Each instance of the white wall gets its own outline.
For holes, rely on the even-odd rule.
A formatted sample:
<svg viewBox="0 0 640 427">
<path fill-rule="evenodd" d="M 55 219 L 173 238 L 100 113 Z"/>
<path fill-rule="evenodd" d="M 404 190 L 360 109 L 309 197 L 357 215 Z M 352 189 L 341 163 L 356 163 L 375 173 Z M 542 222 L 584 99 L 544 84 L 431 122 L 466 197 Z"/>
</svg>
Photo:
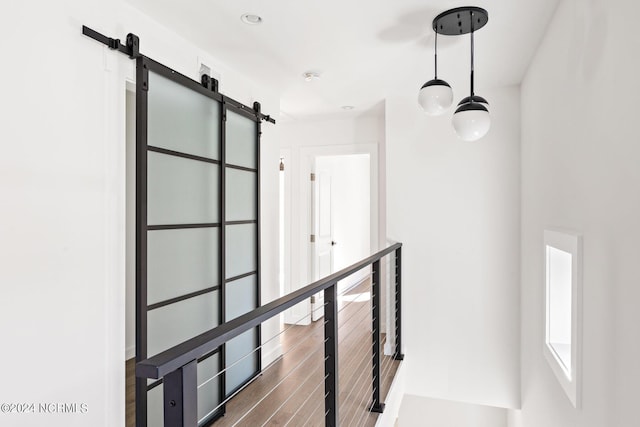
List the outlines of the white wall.
<svg viewBox="0 0 640 427">
<path fill-rule="evenodd" d="M 124 425 L 125 293 L 125 81 L 134 79 L 134 63 L 124 55 L 113 52 L 81 34 L 82 23 L 122 40 L 130 30 L 141 37 L 141 51 L 191 77 L 197 79 L 198 57 L 205 58 L 222 73 L 224 93 L 250 105 L 254 99 L 262 102 L 265 113 L 276 115 L 280 107 L 277 95 L 249 81 L 121 1 L 107 2 L 71 0 L 60 2 L 35 1 L 15 2 L 0 17 L 4 36 L 0 41 L 5 61 L 0 82 L 2 123 L 0 134 L 4 152 L 0 158 L 0 282 L 3 287 L 0 309 L 3 372 L 0 402 L 30 402 L 87 403 L 87 414 L 0 414 L 0 424 L 20 427 L 46 424 L 53 427 Z M 277 285 L 277 168 L 262 174 L 263 230 L 262 241 L 263 283 Z M 262 163 L 278 165 L 276 127 L 264 125 Z"/>
<path fill-rule="evenodd" d="M 482 92 L 491 104 L 492 129 L 486 137 L 475 143 L 458 141 L 451 124 L 451 113 L 437 118 L 425 116 L 414 97 L 391 96 L 386 101 L 387 212 L 387 237 L 403 242 L 403 319 L 406 372 L 406 392 L 410 394 L 501 407 L 519 407 L 519 172 L 519 88 L 510 87 Z"/>
<path fill-rule="evenodd" d="M 640 341 L 638 337 L 640 284 L 640 191 L 640 148 L 637 129 L 640 86 L 638 75 L 640 41 L 635 31 L 640 2 L 629 0 L 566 0 L 561 3 L 522 85 L 522 411 L 510 414 L 511 426 L 528 427 L 629 427 L 638 425 L 637 397 L 640 380 Z M 583 336 L 582 409 L 574 409 L 558 383 L 543 356 L 543 229 L 552 226 L 572 229 L 583 234 Z"/>
<path fill-rule="evenodd" d="M 507 427 L 507 410 L 499 408 L 454 402 L 411 395 L 407 394 L 403 397 L 397 422 L 397 427 Z"/>
</svg>

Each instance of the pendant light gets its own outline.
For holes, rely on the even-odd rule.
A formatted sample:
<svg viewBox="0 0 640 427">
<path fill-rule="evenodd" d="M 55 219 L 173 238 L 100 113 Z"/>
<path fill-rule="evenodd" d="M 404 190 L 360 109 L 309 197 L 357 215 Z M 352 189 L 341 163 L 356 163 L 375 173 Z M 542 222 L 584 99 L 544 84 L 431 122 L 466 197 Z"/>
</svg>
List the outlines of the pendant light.
<svg viewBox="0 0 640 427">
<path fill-rule="evenodd" d="M 487 100 L 474 94 L 474 31 L 481 29 L 488 21 L 488 12 L 480 7 L 461 7 L 448 10 L 438 15 L 433 21 L 433 28 L 436 33 L 436 47 L 437 45 L 437 34 L 456 36 L 470 33 L 471 41 L 470 95 L 461 100 L 453 116 L 452 124 L 458 136 L 465 141 L 475 141 L 485 136 L 490 127 L 489 105 Z M 420 104 L 424 106 L 421 92 L 419 96 Z M 433 80 L 424 84 L 423 89 L 430 83 L 438 80 Z M 445 83 L 450 92 L 449 85 Z"/>
<path fill-rule="evenodd" d="M 437 44 L 438 34 L 436 31 L 435 36 L 434 58 L 435 64 L 435 72 L 434 79 L 427 82 L 422 86 L 419 92 L 418 101 L 426 114 L 436 116 L 443 114 L 451 106 L 453 99 L 453 93 L 450 85 L 444 80 L 438 79 L 437 74 Z"/>
<path fill-rule="evenodd" d="M 469 11 L 470 17 L 471 60 L 470 81 L 470 96 L 462 100 L 459 105 L 454 114 L 452 122 L 455 130 L 459 137 L 466 141 L 475 141 L 485 136 L 490 127 L 490 117 L 488 109 L 488 103 L 483 97 L 475 96 L 474 89 L 474 37 L 475 27 L 474 10 Z"/>
</svg>

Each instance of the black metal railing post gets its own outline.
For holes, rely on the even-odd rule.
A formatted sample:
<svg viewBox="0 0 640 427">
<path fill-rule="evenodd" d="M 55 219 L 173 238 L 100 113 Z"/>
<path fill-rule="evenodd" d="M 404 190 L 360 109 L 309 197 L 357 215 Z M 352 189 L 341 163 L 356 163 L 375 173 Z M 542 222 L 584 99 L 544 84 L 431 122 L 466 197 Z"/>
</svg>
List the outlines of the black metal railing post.
<svg viewBox="0 0 640 427">
<path fill-rule="evenodd" d="M 402 253 L 401 251 L 402 247 L 398 247 L 395 252 L 395 345 L 394 360 L 404 360 L 404 355 L 402 352 L 402 299 L 401 295 L 402 281 Z"/>
<path fill-rule="evenodd" d="M 338 314 L 337 281 L 332 285 L 324 290 L 324 296 L 325 306 L 324 310 L 325 316 L 324 332 L 325 378 L 325 426 L 330 427 L 337 427 L 339 422 L 338 415 L 338 399 L 339 395 L 338 388 Z"/>
<path fill-rule="evenodd" d="M 197 360 L 194 360 L 189 363 L 174 371 L 166 375 L 163 380 L 164 404 L 164 427 L 197 427 L 198 422 L 197 415 Z"/>
<path fill-rule="evenodd" d="M 372 265 L 372 293 L 371 297 L 372 305 L 372 390 L 372 404 L 370 408 L 372 412 L 383 413 L 385 405 L 380 400 L 380 375 L 381 371 L 380 366 L 380 353 L 381 349 L 380 340 L 380 314 L 381 310 L 380 285 L 380 260 L 376 260 Z"/>
</svg>

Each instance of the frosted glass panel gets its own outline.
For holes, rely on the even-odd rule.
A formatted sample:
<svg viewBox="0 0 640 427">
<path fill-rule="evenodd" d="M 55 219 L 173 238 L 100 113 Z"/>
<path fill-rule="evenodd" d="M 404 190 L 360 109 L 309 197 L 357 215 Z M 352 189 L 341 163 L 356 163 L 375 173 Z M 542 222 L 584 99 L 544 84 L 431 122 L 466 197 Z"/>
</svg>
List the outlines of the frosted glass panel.
<svg viewBox="0 0 640 427">
<path fill-rule="evenodd" d="M 226 168 L 226 221 L 249 220 L 257 220 L 257 214 L 256 203 L 257 201 L 257 174 L 253 172 L 244 171 L 231 168 Z"/>
<path fill-rule="evenodd" d="M 257 371 L 257 352 L 253 352 L 250 356 L 245 358 L 236 365 L 228 369 L 226 373 L 226 393 L 229 394 L 251 377 Z M 256 346 L 256 330 L 252 329 L 227 342 L 225 347 L 226 355 L 226 360 L 227 366 L 230 366 L 254 350 Z"/>
<path fill-rule="evenodd" d="M 241 225 L 230 225 L 226 226 L 226 273 L 226 278 L 230 278 L 257 270 L 256 250 L 257 240 L 256 236 L 257 232 L 256 224 L 243 224 Z"/>
<path fill-rule="evenodd" d="M 214 286 L 219 285 L 219 228 L 198 228 L 194 229 L 153 230 L 147 233 L 148 238 L 147 269 L 148 278 L 147 287 L 147 303 L 151 304 Z"/>
<path fill-rule="evenodd" d="M 152 152 L 148 152 L 148 224 L 152 225 L 202 223 L 214 223 L 218 221 L 219 177 L 219 165 Z"/>
<path fill-rule="evenodd" d="M 198 392 L 198 421 L 207 416 L 217 407 L 220 402 L 220 384 L 219 382 L 220 376 L 213 378 L 219 371 L 220 356 L 216 354 L 199 363 L 197 372 Z"/>
<path fill-rule="evenodd" d="M 225 309 L 226 321 L 229 321 L 256 308 L 257 306 L 256 295 L 257 286 L 256 275 L 252 275 L 226 284 L 226 294 Z"/>
<path fill-rule="evenodd" d="M 147 313 L 148 329 L 147 341 L 149 357 L 168 349 L 208 330 L 218 325 L 219 315 L 219 299 L 218 290 L 203 295 L 185 300 L 153 310 Z"/>
<path fill-rule="evenodd" d="M 220 147 L 220 103 L 150 71 L 149 76 L 148 109 L 148 145 L 215 159 L 219 159 Z"/>
<path fill-rule="evenodd" d="M 163 392 L 163 384 L 158 385 L 158 386 L 147 392 L 147 427 L 164 427 Z"/>
<path fill-rule="evenodd" d="M 227 110 L 226 133 L 226 163 L 241 166 L 257 169 L 256 157 L 257 139 L 257 123 L 245 117 L 230 110 Z"/>
</svg>

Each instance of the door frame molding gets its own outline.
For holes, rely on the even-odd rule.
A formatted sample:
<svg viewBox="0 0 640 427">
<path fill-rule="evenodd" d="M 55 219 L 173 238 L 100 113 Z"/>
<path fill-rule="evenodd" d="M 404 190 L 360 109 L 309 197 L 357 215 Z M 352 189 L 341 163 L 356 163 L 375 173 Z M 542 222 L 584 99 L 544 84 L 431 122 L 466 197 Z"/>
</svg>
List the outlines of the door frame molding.
<svg viewBox="0 0 640 427">
<path fill-rule="evenodd" d="M 311 259 L 312 253 L 309 242 L 309 237 L 312 231 L 311 216 L 311 196 L 310 175 L 313 170 L 316 157 L 331 156 L 339 156 L 359 154 L 369 154 L 370 168 L 370 233 L 371 239 L 370 244 L 372 252 L 379 249 L 379 225 L 380 189 L 379 154 L 380 146 L 376 143 L 367 143 L 363 144 L 356 144 L 334 145 L 301 147 L 299 153 L 299 174 L 298 179 L 300 183 L 299 200 L 299 219 L 298 238 L 293 241 L 292 253 L 297 253 L 299 257 L 298 262 L 298 282 L 302 284 L 311 283 Z M 310 309 L 310 303 L 308 303 L 307 313 Z"/>
</svg>

